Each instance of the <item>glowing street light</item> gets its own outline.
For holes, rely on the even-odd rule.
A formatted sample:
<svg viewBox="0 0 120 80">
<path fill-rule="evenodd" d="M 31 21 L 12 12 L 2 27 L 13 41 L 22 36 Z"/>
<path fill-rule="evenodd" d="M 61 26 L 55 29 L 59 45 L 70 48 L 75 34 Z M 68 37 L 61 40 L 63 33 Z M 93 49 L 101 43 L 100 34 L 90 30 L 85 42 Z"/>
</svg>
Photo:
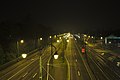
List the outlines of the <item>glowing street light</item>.
<svg viewBox="0 0 120 80">
<path fill-rule="evenodd" d="M 52 36 L 49 36 L 49 38 L 52 38 Z"/>
<path fill-rule="evenodd" d="M 42 40 L 42 38 L 39 39 Z"/>
<path fill-rule="evenodd" d="M 85 35 L 84 33 L 84 37 L 87 37 L 86 33 Z"/>
<path fill-rule="evenodd" d="M 69 42 L 69 40 L 66 41 Z"/>
<path fill-rule="evenodd" d="M 58 39 L 57 42 L 60 42 Z"/>
<path fill-rule="evenodd" d="M 86 44 L 89 44 L 87 43 L 89 42 L 85 41 Z"/>
<path fill-rule="evenodd" d="M 54 39 L 55 38 L 58 36 L 54 35 Z"/>
<path fill-rule="evenodd" d="M 77 37 L 80 38 L 80 36 Z"/>
<path fill-rule="evenodd" d="M 103 37 L 99 38 L 102 39 L 103 39 Z"/>
<path fill-rule="evenodd" d="M 19 51 L 20 46 L 20 42 L 22 45 L 24 42 L 24 40 L 19 40 L 21 41 L 17 41 L 16 45 L 17 44 L 16 48 L 17 46 L 17 57 L 19 57 L 20 49 Z"/>
<path fill-rule="evenodd" d="M 61 39 L 61 37 L 58 38 Z"/>
<path fill-rule="evenodd" d="M 54 59 L 58 59 L 58 55 L 54 55 Z"/>
<path fill-rule="evenodd" d="M 109 42 L 110 45 L 112 42 Z"/>
<path fill-rule="evenodd" d="M 24 43 L 24 40 L 20 40 L 20 43 Z"/>
<path fill-rule="evenodd" d="M 22 58 L 26 58 L 27 56 L 28 55 L 24 53 L 23 55 L 22 53 Z"/>
<path fill-rule="evenodd" d="M 94 38 L 92 35 L 91 38 Z"/>
<path fill-rule="evenodd" d="M 59 54 L 58 56 L 57 52 L 55 52 L 54 57 L 54 59 L 58 59 L 58 58 Z"/>
</svg>

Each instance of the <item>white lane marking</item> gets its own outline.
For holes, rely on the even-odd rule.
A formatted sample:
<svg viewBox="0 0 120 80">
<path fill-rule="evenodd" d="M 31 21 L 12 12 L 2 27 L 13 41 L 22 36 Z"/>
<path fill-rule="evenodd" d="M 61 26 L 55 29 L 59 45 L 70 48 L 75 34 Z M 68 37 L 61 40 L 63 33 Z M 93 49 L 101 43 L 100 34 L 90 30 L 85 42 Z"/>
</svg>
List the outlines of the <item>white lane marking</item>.
<svg viewBox="0 0 120 80">
<path fill-rule="evenodd" d="M 78 70 L 78 76 L 80 76 L 80 72 Z"/>
<path fill-rule="evenodd" d="M 28 72 L 24 74 L 23 77 L 25 77 L 28 73 Z"/>
<path fill-rule="evenodd" d="M 33 79 L 37 74 L 36 72 L 33 76 Z"/>
<path fill-rule="evenodd" d="M 81 56 L 82 61 L 88 73 L 88 75 L 89 75 L 91 80 L 93 79 L 88 69 L 87 65 L 82 57 L 83 56 L 79 53 L 81 53 L 79 49 L 75 43 L 75 45 L 78 51 L 80 56 Z"/>
<path fill-rule="evenodd" d="M 34 62 L 36 61 L 34 59 L 34 61 L 30 63 L 30 64 L 26 66 L 16 73 L 6 80 L 10 80 L 11 79 L 16 75 L 29 66 Z"/>
<path fill-rule="evenodd" d="M 90 56 L 91 59 L 99 69 L 108 80 L 111 80 L 109 78 L 100 67 Z"/>
<path fill-rule="evenodd" d="M 77 58 L 75 61 L 77 62 Z"/>
</svg>

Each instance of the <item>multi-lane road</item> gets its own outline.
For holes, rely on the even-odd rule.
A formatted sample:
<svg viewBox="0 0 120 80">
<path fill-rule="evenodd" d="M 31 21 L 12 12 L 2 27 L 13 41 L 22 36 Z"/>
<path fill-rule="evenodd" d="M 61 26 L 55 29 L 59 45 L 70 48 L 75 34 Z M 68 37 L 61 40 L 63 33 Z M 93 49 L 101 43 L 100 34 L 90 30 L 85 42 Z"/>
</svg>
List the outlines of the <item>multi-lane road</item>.
<svg viewBox="0 0 120 80">
<path fill-rule="evenodd" d="M 79 40 L 75 40 L 74 36 L 67 38 L 67 40 L 63 38 L 60 41 L 52 44 L 57 48 L 55 49 L 57 50 L 53 49 L 52 50 L 53 53 L 51 55 L 51 46 L 49 46 L 40 51 L 38 51 L 27 57 L 27 58 L 20 61 L 16 63 L 1 71 L 0 72 L 0 80 L 120 80 L 120 69 L 112 65 L 112 63 L 111 63 L 96 52 L 93 49 L 86 45 L 86 53 L 81 53 L 81 46 L 82 46 L 79 42 Z M 58 59 L 54 59 L 54 55 L 55 51 L 57 51 L 58 56 L 59 55 Z M 40 70 L 41 69 L 42 69 L 42 73 L 41 75 Z M 40 53 L 41 54 L 41 62 L 40 60 Z M 40 61 L 42 64 L 43 65 L 40 65 Z M 68 42 L 66 41 L 69 40 Z M 42 75 L 42 77 L 40 76 Z"/>
<path fill-rule="evenodd" d="M 46 80 L 46 74 L 47 74 L 46 70 L 47 62 L 51 54 L 51 47 L 49 46 L 47 47 L 41 51 L 38 51 L 27 57 L 27 58 L 20 61 L 13 65 L 12 65 L 5 69 L 1 71 L 0 72 L 0 80 L 39 80 L 40 76 L 40 65 L 39 67 L 40 63 L 40 58 L 39 58 L 40 56 L 38 55 L 42 54 L 41 56 L 42 60 L 42 62 L 41 60 L 43 66 L 42 67 L 43 75 L 42 73 L 43 77 L 41 77 L 45 80 Z M 59 45 L 59 43 L 54 43 L 54 44 L 57 48 Z M 54 47 L 53 49 L 53 53 L 55 51 Z"/>
</svg>

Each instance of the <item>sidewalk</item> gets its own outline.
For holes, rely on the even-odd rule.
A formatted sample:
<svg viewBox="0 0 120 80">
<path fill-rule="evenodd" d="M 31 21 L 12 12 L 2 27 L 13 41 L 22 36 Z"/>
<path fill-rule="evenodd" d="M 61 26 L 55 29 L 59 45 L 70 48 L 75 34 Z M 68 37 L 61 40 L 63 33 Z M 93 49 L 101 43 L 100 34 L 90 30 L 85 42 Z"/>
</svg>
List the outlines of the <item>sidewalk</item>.
<svg viewBox="0 0 120 80">
<path fill-rule="evenodd" d="M 50 69 L 50 73 L 53 73 L 51 74 L 55 80 L 67 80 L 67 64 L 65 60 L 64 62 L 62 57 L 59 58 L 55 60 L 54 58 L 53 61 L 53 65 L 51 65 Z"/>
</svg>

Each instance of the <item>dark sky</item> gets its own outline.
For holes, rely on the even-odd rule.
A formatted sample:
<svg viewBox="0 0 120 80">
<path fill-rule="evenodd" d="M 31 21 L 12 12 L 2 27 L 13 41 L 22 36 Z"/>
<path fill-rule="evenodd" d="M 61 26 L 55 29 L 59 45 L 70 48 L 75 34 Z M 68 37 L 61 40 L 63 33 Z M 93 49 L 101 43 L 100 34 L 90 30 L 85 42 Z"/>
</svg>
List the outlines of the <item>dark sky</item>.
<svg viewBox="0 0 120 80">
<path fill-rule="evenodd" d="M 120 9 L 119 2 L 114 1 L 116 0 L 110 1 L 109 0 L 103 1 L 99 0 L 91 1 L 92 0 L 86 1 L 81 0 L 75 1 L 76 0 L 71 1 L 71 0 L 64 1 L 58 0 L 54 1 L 48 0 L 50 1 L 36 0 L 22 0 L 24 1 L 19 0 L 15 0 L 13 1 L 9 0 L 9 1 L 0 2 L 0 21 L 7 21 L 23 23 L 28 23 L 43 24 L 50 27 L 51 28 L 58 31 L 67 31 L 80 32 L 105 31 L 112 31 L 120 29 Z"/>
</svg>

